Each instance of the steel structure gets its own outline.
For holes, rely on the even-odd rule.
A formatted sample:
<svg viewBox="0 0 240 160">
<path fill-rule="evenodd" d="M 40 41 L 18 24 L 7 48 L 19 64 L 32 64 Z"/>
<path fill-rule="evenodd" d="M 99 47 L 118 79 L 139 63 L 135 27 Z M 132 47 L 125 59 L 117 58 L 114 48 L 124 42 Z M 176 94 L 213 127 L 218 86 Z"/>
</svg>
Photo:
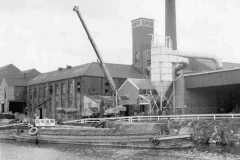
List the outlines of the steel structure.
<svg viewBox="0 0 240 160">
<path fill-rule="evenodd" d="M 90 41 L 93 48 L 98 58 L 98 62 L 101 67 L 103 71 L 105 76 L 110 84 L 111 88 L 113 92 L 114 97 L 116 97 L 116 106 L 121 105 L 122 103 L 122 101 L 119 94 L 116 86 L 111 75 L 110 74 L 105 64 L 97 47 L 87 27 L 79 11 L 79 7 L 78 6 L 74 6 L 73 11 L 77 11 L 75 12 L 77 13 L 80 20 L 85 30 L 89 40 Z"/>
</svg>

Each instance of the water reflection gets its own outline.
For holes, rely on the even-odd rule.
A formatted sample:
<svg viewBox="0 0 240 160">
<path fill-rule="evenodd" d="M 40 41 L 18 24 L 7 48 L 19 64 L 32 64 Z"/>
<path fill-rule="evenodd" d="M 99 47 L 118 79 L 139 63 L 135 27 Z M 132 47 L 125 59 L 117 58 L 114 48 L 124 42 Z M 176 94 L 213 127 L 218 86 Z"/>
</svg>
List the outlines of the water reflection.
<svg viewBox="0 0 240 160">
<path fill-rule="evenodd" d="M 134 148 L 116 147 L 97 146 L 81 145 L 52 144 L 39 144 L 25 143 L 13 141 L 0 141 L 0 159 L 3 160 L 77 160 L 81 159 L 88 160 L 130 160 L 153 160 L 157 159 L 168 160 L 186 160 L 184 159 L 192 160 L 199 159 L 197 160 L 214 159 L 220 160 L 223 159 L 240 159 L 240 149 L 235 147 L 227 147 L 212 145 L 204 145 L 196 144 L 196 148 L 187 149 L 167 150 L 143 149 Z"/>
</svg>

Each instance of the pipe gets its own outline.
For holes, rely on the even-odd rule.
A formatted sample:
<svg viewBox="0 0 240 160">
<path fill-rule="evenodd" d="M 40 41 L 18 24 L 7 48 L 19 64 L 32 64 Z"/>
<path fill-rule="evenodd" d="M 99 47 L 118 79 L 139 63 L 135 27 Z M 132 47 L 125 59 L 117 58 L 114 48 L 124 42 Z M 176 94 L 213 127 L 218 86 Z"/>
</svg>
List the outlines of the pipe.
<svg viewBox="0 0 240 160">
<path fill-rule="evenodd" d="M 216 69 L 222 69 L 223 67 L 222 62 L 219 57 L 216 56 L 216 55 L 204 53 L 192 52 L 188 52 L 176 50 L 173 50 L 172 53 L 172 55 L 183 57 L 188 58 L 203 59 L 211 60 L 214 61 L 215 65 L 216 63 Z"/>
<path fill-rule="evenodd" d="M 178 57 L 177 61 L 178 59 L 178 63 L 174 66 L 175 72 L 176 73 L 181 70 L 187 67 L 188 64 L 189 66 L 189 62 L 187 58 L 179 57 Z M 179 59 L 180 58 L 182 59 Z"/>
</svg>

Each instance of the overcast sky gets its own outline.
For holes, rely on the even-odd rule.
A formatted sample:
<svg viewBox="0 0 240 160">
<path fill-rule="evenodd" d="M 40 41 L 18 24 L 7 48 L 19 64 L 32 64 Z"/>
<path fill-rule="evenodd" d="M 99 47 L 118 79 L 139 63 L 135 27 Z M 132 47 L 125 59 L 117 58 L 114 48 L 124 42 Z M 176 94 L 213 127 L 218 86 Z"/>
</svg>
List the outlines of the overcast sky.
<svg viewBox="0 0 240 160">
<path fill-rule="evenodd" d="M 79 9 L 100 51 L 105 62 L 109 63 L 128 64 L 132 64 L 132 41 L 131 20 L 141 17 L 155 19 L 155 34 L 164 35 L 165 31 L 165 0 L 0 0 L 0 59 L 1 61 L 0 66 L 4 66 L 12 63 L 22 71 L 34 68 L 41 72 L 46 72 L 55 70 L 59 67 L 64 67 L 68 65 L 74 66 L 96 61 L 97 58 L 76 13 L 72 10 L 75 5 L 79 6 Z M 178 50 L 212 53 L 220 56 L 224 62 L 240 63 L 240 25 L 239 21 L 240 9 L 240 0 L 176 0 L 177 28 Z"/>
</svg>

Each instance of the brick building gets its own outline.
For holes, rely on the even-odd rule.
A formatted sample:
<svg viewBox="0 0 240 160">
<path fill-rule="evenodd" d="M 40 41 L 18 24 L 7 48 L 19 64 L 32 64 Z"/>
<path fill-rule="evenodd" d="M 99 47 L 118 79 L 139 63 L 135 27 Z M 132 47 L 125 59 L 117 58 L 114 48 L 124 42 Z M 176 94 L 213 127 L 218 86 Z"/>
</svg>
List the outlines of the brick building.
<svg viewBox="0 0 240 160">
<path fill-rule="evenodd" d="M 110 86 L 103 73 L 98 63 L 94 62 L 91 63 L 73 67 L 69 66 L 65 68 L 58 68 L 58 70 L 46 73 L 42 73 L 28 82 L 27 91 L 27 101 L 28 111 L 30 115 L 36 112 L 39 116 L 66 120 L 75 118 L 80 117 L 82 111 L 84 95 L 96 95 L 111 96 L 112 92 Z M 113 78 L 115 83 L 118 88 L 122 85 L 127 78 L 143 78 L 142 74 L 137 71 L 132 65 L 106 64 Z M 75 108 L 77 112 L 76 114 L 63 114 L 59 112 L 60 108 Z M 42 104 L 40 108 L 36 109 L 35 107 L 39 105 Z"/>
</svg>

